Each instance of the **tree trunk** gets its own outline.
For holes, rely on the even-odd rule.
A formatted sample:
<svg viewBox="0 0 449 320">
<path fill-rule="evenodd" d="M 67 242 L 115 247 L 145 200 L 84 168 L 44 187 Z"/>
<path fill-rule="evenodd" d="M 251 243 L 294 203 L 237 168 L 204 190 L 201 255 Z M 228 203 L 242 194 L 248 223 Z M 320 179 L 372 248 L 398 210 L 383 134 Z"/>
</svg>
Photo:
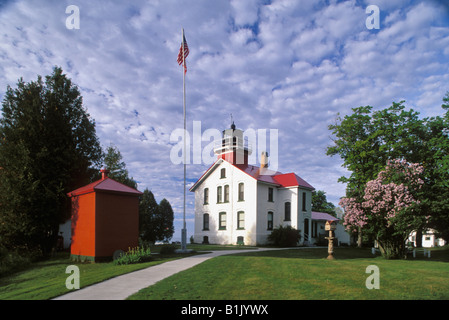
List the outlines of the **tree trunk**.
<svg viewBox="0 0 449 320">
<path fill-rule="evenodd" d="M 381 253 L 384 258 L 389 259 L 405 259 L 406 257 L 407 252 L 406 250 L 405 241 L 404 241 L 388 239 L 386 240 L 378 240 L 379 248 Z"/>
</svg>

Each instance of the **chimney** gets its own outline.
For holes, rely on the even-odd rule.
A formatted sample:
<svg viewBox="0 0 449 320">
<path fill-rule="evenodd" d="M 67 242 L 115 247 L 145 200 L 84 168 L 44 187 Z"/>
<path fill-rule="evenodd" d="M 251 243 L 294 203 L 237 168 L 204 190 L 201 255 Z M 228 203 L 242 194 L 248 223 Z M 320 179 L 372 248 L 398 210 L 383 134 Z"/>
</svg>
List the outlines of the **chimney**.
<svg viewBox="0 0 449 320">
<path fill-rule="evenodd" d="M 104 168 L 99 171 L 102 173 L 102 180 L 106 179 L 109 172 L 111 172 L 107 169 L 104 169 Z"/>
<path fill-rule="evenodd" d="M 260 159 L 261 164 L 261 168 L 268 168 L 268 152 L 264 151 L 261 154 L 261 161 Z"/>
</svg>

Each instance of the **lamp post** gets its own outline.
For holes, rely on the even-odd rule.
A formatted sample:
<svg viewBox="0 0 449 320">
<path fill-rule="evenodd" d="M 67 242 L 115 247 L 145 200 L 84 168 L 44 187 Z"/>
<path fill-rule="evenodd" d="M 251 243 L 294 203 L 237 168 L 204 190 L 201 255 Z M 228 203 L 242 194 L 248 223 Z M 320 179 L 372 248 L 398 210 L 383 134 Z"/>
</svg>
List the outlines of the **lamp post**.
<svg viewBox="0 0 449 320">
<path fill-rule="evenodd" d="M 331 221 L 327 221 L 325 225 L 325 230 L 328 231 L 329 231 L 329 237 L 326 237 L 327 240 L 328 238 L 328 255 L 327 259 L 331 260 L 335 259 L 333 255 L 333 241 L 334 239 L 333 232 L 336 228 L 336 224 Z"/>
</svg>

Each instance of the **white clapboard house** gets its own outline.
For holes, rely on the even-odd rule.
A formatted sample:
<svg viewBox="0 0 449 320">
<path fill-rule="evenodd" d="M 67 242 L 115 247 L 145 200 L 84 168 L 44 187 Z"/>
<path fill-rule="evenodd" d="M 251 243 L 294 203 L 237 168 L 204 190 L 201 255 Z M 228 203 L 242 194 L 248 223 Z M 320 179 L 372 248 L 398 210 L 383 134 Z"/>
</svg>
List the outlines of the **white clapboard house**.
<svg viewBox="0 0 449 320">
<path fill-rule="evenodd" d="M 248 164 L 248 156 L 252 150 L 244 140 L 243 130 L 236 129 L 234 122 L 230 129 L 224 129 L 222 139 L 214 149 L 217 159 L 213 164 L 190 189 L 195 195 L 195 219 L 194 242 L 199 243 L 261 245 L 266 244 L 268 235 L 279 225 L 291 226 L 301 231 L 301 244 L 307 244 L 311 242 L 312 223 L 311 200 L 314 187 L 294 173 L 283 173 L 272 171 L 268 168 L 268 155 L 264 151 L 260 167 Z"/>
</svg>

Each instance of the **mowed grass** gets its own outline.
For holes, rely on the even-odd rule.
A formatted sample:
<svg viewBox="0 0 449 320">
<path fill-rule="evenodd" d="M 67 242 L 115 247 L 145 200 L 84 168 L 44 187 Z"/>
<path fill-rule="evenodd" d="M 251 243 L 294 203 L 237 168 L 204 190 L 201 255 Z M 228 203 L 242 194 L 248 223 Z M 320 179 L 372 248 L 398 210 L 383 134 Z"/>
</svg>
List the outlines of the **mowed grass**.
<svg viewBox="0 0 449 320">
<path fill-rule="evenodd" d="M 126 265 L 115 265 L 111 262 L 105 263 L 76 263 L 70 260 L 68 253 L 60 253 L 58 256 L 47 260 L 35 263 L 28 268 L 0 278 L 0 300 L 46 300 L 73 291 L 66 288 L 66 280 L 72 273 L 66 273 L 67 266 L 71 265 L 75 265 L 79 267 L 80 275 L 80 285 L 81 289 L 92 284 L 96 283 L 127 273 L 175 259 L 183 258 L 179 255 L 166 256 L 160 257 L 156 255 L 152 261 L 143 263 Z"/>
<path fill-rule="evenodd" d="M 370 299 L 388 300 L 393 299 L 449 299 L 449 250 L 433 250 L 431 259 L 422 257 L 406 260 L 386 260 L 381 257 L 372 255 L 369 249 L 339 248 L 335 250 L 336 260 L 327 260 L 327 249 L 319 248 L 302 248 L 276 251 L 254 252 L 216 257 L 192 268 L 174 275 L 151 286 L 128 298 L 142 300 L 273 300 L 328 299 L 345 299 L 349 300 Z M 370 265 L 376 265 L 379 269 L 380 289 L 367 289 L 366 282 L 371 273 L 366 273 L 366 268 Z"/>
</svg>

